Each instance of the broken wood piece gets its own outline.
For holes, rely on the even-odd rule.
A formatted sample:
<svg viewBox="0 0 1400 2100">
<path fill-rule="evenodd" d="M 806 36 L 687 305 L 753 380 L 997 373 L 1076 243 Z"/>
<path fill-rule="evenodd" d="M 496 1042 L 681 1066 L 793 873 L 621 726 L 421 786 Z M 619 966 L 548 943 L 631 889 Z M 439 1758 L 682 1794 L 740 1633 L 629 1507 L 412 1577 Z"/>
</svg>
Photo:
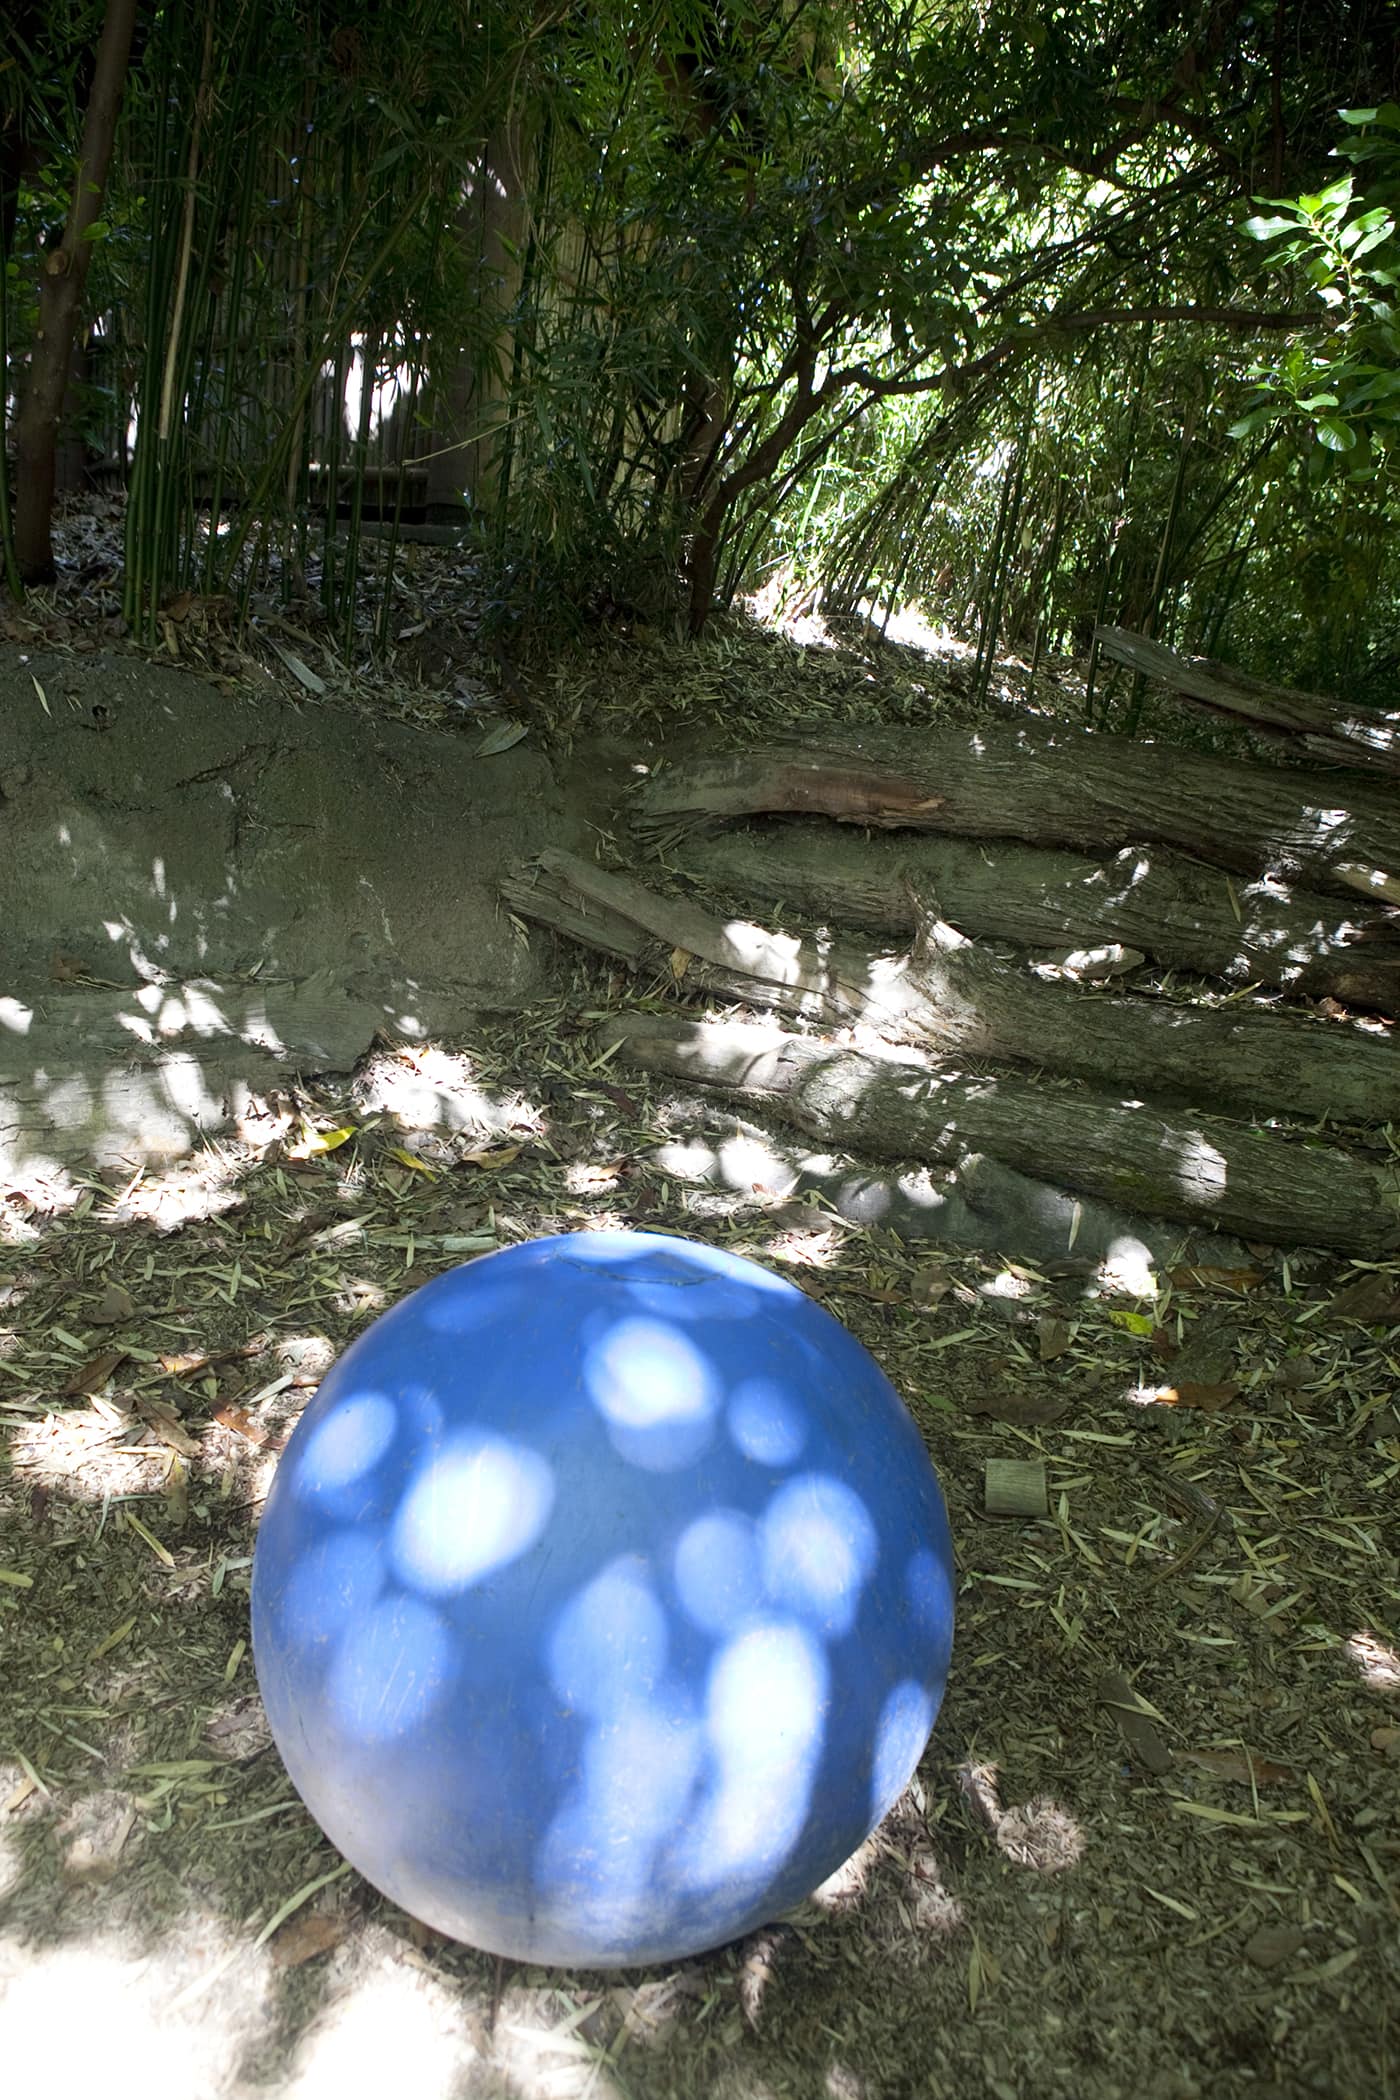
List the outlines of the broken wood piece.
<svg viewBox="0 0 1400 2100">
<path fill-rule="evenodd" d="M 1385 1013 L 1400 1012 L 1400 918 L 1377 902 L 1366 909 L 1296 884 L 1234 876 L 1163 846 L 1137 843 L 1100 858 L 1010 841 L 986 842 L 924 834 L 832 833 L 829 823 L 793 821 L 688 838 L 668 858 L 678 872 L 740 900 L 745 915 L 781 903 L 810 924 L 845 926 L 907 939 L 915 932 L 915 896 L 936 896 L 942 916 L 967 936 L 1011 941 L 1032 950 L 1073 943 L 1123 943 L 1169 966 L 1238 983 L 1267 985 Z"/>
<path fill-rule="evenodd" d="M 1171 688 L 1183 697 L 1272 733 L 1289 736 L 1327 763 L 1400 773 L 1400 713 L 1348 711 L 1341 703 L 1316 694 L 1274 684 L 1207 657 L 1184 657 L 1153 639 L 1113 626 L 1102 626 L 1094 630 L 1100 653 Z"/>
<path fill-rule="evenodd" d="M 1048 1493 L 1045 1465 L 1040 1461 L 988 1459 L 985 1464 L 984 1485 L 984 1510 L 991 1515 L 1010 1515 L 1034 1518 L 1046 1516 L 1048 1509 Z"/>
<path fill-rule="evenodd" d="M 686 1140 L 672 1140 L 648 1156 L 663 1176 L 759 1203 L 819 1196 L 822 1208 L 851 1223 L 882 1228 L 915 1245 L 928 1241 L 989 1251 L 1089 1274 L 1102 1267 L 1150 1290 L 1153 1270 L 1183 1261 L 1181 1228 L 1038 1181 L 981 1152 L 966 1152 L 952 1167 L 879 1169 L 842 1153 L 775 1136 L 753 1122 L 718 1113 Z M 1246 1261 L 1244 1246 L 1214 1233 L 1196 1249 L 1207 1248 L 1211 1262 Z"/>
</svg>

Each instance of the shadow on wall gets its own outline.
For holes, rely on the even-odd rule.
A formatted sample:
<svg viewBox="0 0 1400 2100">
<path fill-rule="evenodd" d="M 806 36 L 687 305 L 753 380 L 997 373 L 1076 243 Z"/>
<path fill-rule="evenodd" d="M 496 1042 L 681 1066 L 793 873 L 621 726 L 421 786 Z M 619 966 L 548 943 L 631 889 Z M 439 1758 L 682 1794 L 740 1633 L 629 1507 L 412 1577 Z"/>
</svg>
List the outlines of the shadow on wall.
<svg viewBox="0 0 1400 2100">
<path fill-rule="evenodd" d="M 290 1774 L 314 1815 L 356 1866 L 411 1913 L 469 1942 L 534 1961 L 640 1965 L 717 1945 L 796 1904 L 853 1852 L 904 1789 L 934 1722 L 950 1657 L 953 1563 L 944 1507 L 916 1430 L 890 1386 L 855 1339 L 788 1282 L 700 1245 L 621 1233 L 529 1243 L 443 1276 L 375 1324 L 327 1380 L 281 1463 L 260 1533 L 253 1591 L 254 1648 L 267 1711 Z"/>
<path fill-rule="evenodd" d="M 123 988 L 81 984 L 56 987 L 48 995 L 0 996 L 0 1171 L 20 1185 L 83 1165 L 135 1167 L 180 1159 L 217 1133 L 235 1129 L 256 1135 L 268 1099 L 300 1072 L 349 1072 L 380 1030 L 409 1041 L 423 1041 L 442 1014 L 442 994 L 418 996 L 412 983 L 387 988 L 379 999 L 359 996 L 327 969 L 303 980 L 276 983 L 197 981 Z"/>
<path fill-rule="evenodd" d="M 522 745 L 482 755 L 479 727 L 464 734 L 364 716 L 324 701 L 218 688 L 207 680 L 129 657 L 0 651 L 0 792 L 6 835 L 0 885 L 0 1159 L 8 1165 L 88 1158 L 163 1159 L 220 1127 L 239 1100 L 289 1071 L 349 1070 L 379 1027 L 420 1039 L 480 1011 L 517 1009 L 536 987 L 536 965 L 494 902 L 498 875 L 562 828 L 559 801 L 548 761 Z"/>
</svg>

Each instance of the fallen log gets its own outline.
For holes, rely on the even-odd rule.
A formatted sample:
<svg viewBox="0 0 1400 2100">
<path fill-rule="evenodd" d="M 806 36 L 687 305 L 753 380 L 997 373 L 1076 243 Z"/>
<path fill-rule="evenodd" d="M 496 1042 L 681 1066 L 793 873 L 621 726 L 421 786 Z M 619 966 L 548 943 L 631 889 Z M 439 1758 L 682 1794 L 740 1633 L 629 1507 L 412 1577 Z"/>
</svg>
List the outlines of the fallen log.
<svg viewBox="0 0 1400 2100">
<path fill-rule="evenodd" d="M 1152 1269 L 1176 1263 L 1239 1271 L 1251 1266 L 1244 1243 L 1217 1232 L 1196 1232 L 1038 1182 L 984 1153 L 966 1153 L 955 1166 L 932 1169 L 892 1165 L 883 1168 L 815 1150 L 799 1136 L 777 1137 L 714 1102 L 713 1124 L 657 1147 L 648 1160 L 669 1179 L 704 1188 L 742 1208 L 770 1209 L 816 1195 L 821 1209 L 855 1225 L 891 1231 L 907 1242 L 928 1241 L 997 1253 L 1043 1265 L 1056 1274 L 1091 1274 L 1107 1267 L 1150 1293 Z"/>
<path fill-rule="evenodd" d="M 1400 903 L 1400 808 L 1394 795 L 1347 781 L 1345 803 L 1336 777 L 1226 761 L 1175 747 L 1069 729 L 988 719 L 974 727 L 937 726 L 917 731 L 863 730 L 842 743 L 823 741 L 825 730 L 672 766 L 654 775 L 638 793 L 633 823 L 641 834 L 669 842 L 704 824 L 762 814 L 822 815 L 848 824 L 990 838 L 1011 838 L 1100 852 L 1145 841 L 1165 844 L 1228 869 L 1302 879 L 1328 890 L 1359 891 L 1375 902 Z"/>
<path fill-rule="evenodd" d="M 1400 773 L 1400 714 L 1349 712 L 1337 702 L 1323 696 L 1269 683 L 1210 657 L 1184 657 L 1151 638 L 1112 626 L 1097 627 L 1094 635 L 1102 654 L 1175 690 L 1178 694 L 1267 732 L 1291 738 L 1325 763 Z"/>
<path fill-rule="evenodd" d="M 935 836 L 832 834 L 829 824 L 796 822 L 690 838 L 669 857 L 676 871 L 744 898 L 746 909 L 785 903 L 810 923 L 834 923 L 897 936 L 915 932 L 914 894 L 935 898 L 943 916 L 965 934 L 1048 948 L 1122 943 L 1169 966 L 1240 983 L 1261 983 L 1388 1014 L 1400 1013 L 1400 916 L 1383 910 L 1348 910 L 1333 897 L 1264 880 L 1245 881 L 1159 846 L 1129 846 L 1107 861 L 1010 843 L 992 845 Z"/>
<path fill-rule="evenodd" d="M 526 876 L 507 878 L 501 892 L 513 910 L 640 968 L 655 968 L 712 994 L 766 1006 L 828 1026 L 861 1023 L 948 1055 L 1022 1062 L 1131 1094 L 1216 1102 L 1252 1114 L 1289 1113 L 1365 1124 L 1400 1116 L 1400 1047 L 1383 1036 L 1290 1014 L 1231 1009 L 1201 1010 L 1160 1000 L 1098 994 L 1047 981 L 974 945 L 942 921 L 928 920 L 911 955 L 887 958 L 852 940 L 810 941 L 712 917 L 687 900 L 663 896 L 562 851 L 548 850 Z"/>
<path fill-rule="evenodd" d="M 886 1058 L 746 1022 L 711 1023 L 637 1013 L 605 1023 L 597 1040 L 623 1065 L 723 1090 L 730 1097 L 762 1104 L 778 1119 L 833 1146 L 878 1158 L 957 1163 L 970 1153 L 984 1151 L 1025 1174 L 1132 1210 L 1232 1232 L 1247 1240 L 1325 1247 L 1374 1257 L 1400 1243 L 1400 1172 L 1338 1149 L 1204 1118 L 1178 1117 L 1088 1092 L 1003 1076 L 984 1080 L 912 1055 Z"/>
</svg>

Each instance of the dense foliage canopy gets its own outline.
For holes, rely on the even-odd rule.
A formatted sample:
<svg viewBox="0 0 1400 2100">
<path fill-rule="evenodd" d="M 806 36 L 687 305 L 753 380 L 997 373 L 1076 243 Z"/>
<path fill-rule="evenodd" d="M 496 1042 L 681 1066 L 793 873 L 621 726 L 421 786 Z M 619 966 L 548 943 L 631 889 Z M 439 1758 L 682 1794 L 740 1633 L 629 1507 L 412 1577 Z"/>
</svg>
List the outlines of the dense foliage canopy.
<svg viewBox="0 0 1400 2100">
<path fill-rule="evenodd" d="M 275 547 L 305 565 L 316 498 L 348 485 L 352 533 L 319 560 L 328 609 L 352 617 L 368 467 L 416 459 L 433 515 L 465 516 L 493 557 L 506 602 L 662 610 L 680 587 L 696 627 L 714 604 L 766 581 L 843 606 L 904 598 L 1032 649 L 1072 644 L 1104 616 L 1307 682 L 1385 685 L 1400 658 L 1400 572 L 1395 559 L 1400 143 L 1395 19 L 1377 0 L 1169 5 L 773 0 L 607 7 L 243 0 L 236 7 L 142 6 L 88 286 L 92 438 L 121 452 L 134 432 L 127 609 L 137 620 L 174 584 L 231 585 Z M 103 5 L 13 10 L 0 84 L 12 386 L 21 389 L 45 259 L 66 216 Z"/>
</svg>

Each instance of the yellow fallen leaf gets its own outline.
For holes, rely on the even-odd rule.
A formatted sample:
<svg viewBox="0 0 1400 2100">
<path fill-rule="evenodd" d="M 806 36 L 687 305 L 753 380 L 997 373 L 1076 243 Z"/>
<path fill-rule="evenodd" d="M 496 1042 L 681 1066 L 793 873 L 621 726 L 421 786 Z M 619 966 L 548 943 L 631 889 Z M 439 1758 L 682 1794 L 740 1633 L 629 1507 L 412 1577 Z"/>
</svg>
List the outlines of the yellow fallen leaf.
<svg viewBox="0 0 1400 2100">
<path fill-rule="evenodd" d="M 391 1157 L 407 1168 L 431 1178 L 435 1178 L 437 1170 L 405 1148 L 393 1146 L 388 1149 Z"/>
<path fill-rule="evenodd" d="M 1150 1335 L 1153 1331 L 1154 1323 L 1152 1315 L 1115 1308 L 1108 1308 L 1107 1316 L 1111 1323 L 1129 1333 L 1144 1336 Z"/>
<path fill-rule="evenodd" d="M 462 1153 L 457 1160 L 459 1165 L 471 1165 L 487 1169 L 498 1169 L 507 1166 L 517 1158 L 522 1148 L 518 1144 L 482 1148 Z"/>
<path fill-rule="evenodd" d="M 324 1131 L 305 1130 L 302 1139 L 293 1147 L 288 1148 L 288 1157 L 293 1159 L 306 1158 L 338 1149 L 356 1134 L 357 1126 L 348 1125 Z"/>
<path fill-rule="evenodd" d="M 174 1557 L 162 1543 L 128 1507 L 124 1512 L 126 1525 L 141 1538 L 161 1562 L 166 1566 L 173 1569 L 176 1565 Z"/>
</svg>

